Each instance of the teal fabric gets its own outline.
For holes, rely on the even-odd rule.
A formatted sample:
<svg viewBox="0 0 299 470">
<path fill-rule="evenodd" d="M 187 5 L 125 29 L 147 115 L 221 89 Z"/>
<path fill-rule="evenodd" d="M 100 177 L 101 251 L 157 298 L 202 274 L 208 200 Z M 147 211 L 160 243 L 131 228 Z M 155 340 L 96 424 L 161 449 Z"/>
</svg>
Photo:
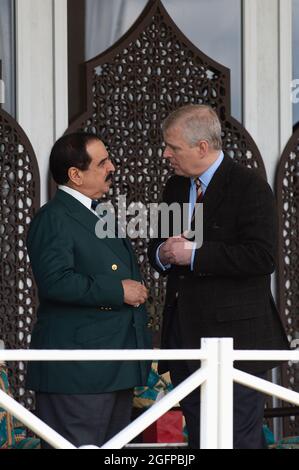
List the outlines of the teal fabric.
<svg viewBox="0 0 299 470">
<path fill-rule="evenodd" d="M 36 438 L 31 438 L 27 437 L 27 429 L 17 420 L 4 409 L 0 408 L 0 449 L 40 449 L 40 440 Z M 0 390 L 10 395 L 10 391 L 7 370 L 5 366 L 0 366 Z"/>
<path fill-rule="evenodd" d="M 15 437 L 13 431 L 13 420 L 12 416 L 8 413 L 4 409 L 0 407 L 0 449 L 12 449 L 15 445 Z M 9 393 L 9 386 L 7 372 L 6 368 L 4 366 L 0 366 L 0 390 L 6 392 L 4 393 Z"/>
<path fill-rule="evenodd" d="M 74 198 L 59 189 L 54 199 L 41 209 L 31 224 L 28 237 L 28 250 L 34 275 L 38 289 L 40 304 L 38 311 L 38 319 L 33 331 L 31 349 L 151 349 L 151 342 L 147 313 L 144 307 L 134 308 L 124 304 L 122 280 L 127 279 L 141 280 L 136 258 L 129 242 L 122 239 L 100 239 L 96 237 L 95 228 L 100 219 Z M 27 388 L 41 392 L 71 394 L 93 394 L 113 391 L 145 385 L 150 367 L 149 363 L 137 361 L 126 361 L 112 362 L 31 362 L 28 367 Z"/>
<path fill-rule="evenodd" d="M 171 391 L 173 387 L 171 383 L 166 381 L 156 370 L 153 365 L 151 369 L 146 386 L 144 387 L 136 387 L 134 393 L 134 406 L 137 408 L 148 408 L 155 403 L 157 399 L 159 394 L 165 394 Z"/>
<path fill-rule="evenodd" d="M 263 431 L 266 442 L 267 445 L 270 446 L 275 444 L 275 441 L 274 436 L 272 432 L 269 428 L 268 426 L 264 425 L 263 427 Z"/>
<path fill-rule="evenodd" d="M 293 436 L 295 437 L 290 437 L 282 439 L 275 445 L 275 449 L 281 450 L 286 449 L 288 449 L 299 450 L 299 436 Z"/>
</svg>

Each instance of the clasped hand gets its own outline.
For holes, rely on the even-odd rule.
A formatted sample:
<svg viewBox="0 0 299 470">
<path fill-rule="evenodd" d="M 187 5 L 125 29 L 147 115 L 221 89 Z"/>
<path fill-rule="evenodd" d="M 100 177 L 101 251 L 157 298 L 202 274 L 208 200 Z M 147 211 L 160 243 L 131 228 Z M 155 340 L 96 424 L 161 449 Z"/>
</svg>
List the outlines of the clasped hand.
<svg viewBox="0 0 299 470">
<path fill-rule="evenodd" d="M 142 304 L 144 304 L 148 298 L 148 291 L 146 287 L 140 282 L 135 281 L 130 279 L 122 280 L 122 284 L 124 292 L 124 303 L 133 306 L 137 308 L 138 307 Z"/>
<path fill-rule="evenodd" d="M 172 237 L 167 240 L 161 247 L 159 253 L 159 257 L 163 265 L 171 264 L 174 265 L 186 266 L 191 264 L 192 255 L 194 243 L 189 241 L 182 235 L 180 236 Z"/>
</svg>

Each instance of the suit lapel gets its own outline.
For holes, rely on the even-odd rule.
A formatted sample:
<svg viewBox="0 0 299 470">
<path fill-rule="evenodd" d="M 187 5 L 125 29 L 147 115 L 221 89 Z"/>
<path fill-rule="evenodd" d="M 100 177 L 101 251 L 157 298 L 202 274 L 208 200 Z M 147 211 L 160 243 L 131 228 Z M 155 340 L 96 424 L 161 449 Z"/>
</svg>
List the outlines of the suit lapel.
<svg viewBox="0 0 299 470">
<path fill-rule="evenodd" d="M 55 196 L 55 198 L 65 206 L 67 210 L 69 216 L 74 219 L 87 230 L 96 238 L 96 225 L 99 221 L 99 218 L 73 197 L 61 190 L 58 190 Z M 127 245 L 126 246 L 127 241 L 123 242 L 121 239 L 115 238 L 102 238 L 101 241 L 111 250 L 127 265 L 128 263 L 128 254 L 126 253 Z M 132 265 L 132 252 L 130 252 L 130 261 Z"/>
<path fill-rule="evenodd" d="M 215 212 L 221 202 L 222 202 L 228 183 L 230 172 L 234 163 L 230 157 L 225 156 L 223 161 L 215 173 L 212 179 L 209 184 L 204 196 L 203 200 L 204 214 L 204 219 L 205 223 L 208 222 Z"/>
</svg>

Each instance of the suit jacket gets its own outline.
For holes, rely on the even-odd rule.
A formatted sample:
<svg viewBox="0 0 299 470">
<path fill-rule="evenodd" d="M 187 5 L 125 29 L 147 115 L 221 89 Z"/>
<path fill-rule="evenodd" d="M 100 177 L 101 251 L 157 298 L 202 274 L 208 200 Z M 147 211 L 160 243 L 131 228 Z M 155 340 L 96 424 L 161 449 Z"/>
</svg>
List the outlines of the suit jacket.
<svg viewBox="0 0 299 470">
<path fill-rule="evenodd" d="M 274 199 L 270 187 L 257 173 L 236 163 L 230 157 L 226 156 L 214 175 L 206 191 L 203 201 L 203 246 L 196 250 L 193 272 L 190 267 L 172 266 L 167 272 L 162 272 L 156 262 L 156 252 L 163 239 L 152 240 L 149 249 L 150 262 L 160 272 L 168 276 L 166 298 L 163 316 L 162 347 L 167 347 L 167 337 L 174 310 L 178 310 L 178 319 L 183 348 L 199 348 L 202 337 L 233 337 L 235 349 L 287 349 L 289 345 L 270 290 L 270 275 L 275 270 L 276 247 L 276 217 Z M 190 179 L 174 175 L 167 183 L 163 197 L 164 202 L 170 204 L 176 201 L 180 203 L 188 203 L 189 199 Z M 248 372 L 258 372 L 274 367 L 274 363 L 262 362 L 248 363 L 242 362 L 236 366 Z M 195 364 L 190 362 L 192 371 Z"/>
<path fill-rule="evenodd" d="M 40 304 L 38 311 L 38 318 L 32 334 L 31 348 L 38 349 L 126 349 L 151 348 L 150 334 L 147 325 L 147 313 L 144 307 L 134 308 L 124 304 L 123 291 L 121 280 L 128 279 L 141 280 L 138 265 L 130 244 L 127 240 L 115 239 L 98 239 L 95 233 L 96 222 L 100 219 L 74 198 L 65 192 L 58 190 L 54 199 L 42 208 L 31 223 L 27 241 L 29 255 L 38 290 Z M 27 388 L 41 392 L 71 394 L 92 394 L 126 389 L 146 383 L 150 365 L 144 362 L 106 362 L 31 362 L 28 367 Z"/>
</svg>

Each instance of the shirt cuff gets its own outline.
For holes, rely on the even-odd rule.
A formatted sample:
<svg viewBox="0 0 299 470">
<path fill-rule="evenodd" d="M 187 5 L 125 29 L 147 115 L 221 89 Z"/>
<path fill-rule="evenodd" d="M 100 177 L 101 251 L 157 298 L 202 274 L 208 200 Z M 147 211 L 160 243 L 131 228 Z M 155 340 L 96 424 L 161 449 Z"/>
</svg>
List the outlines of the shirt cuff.
<svg viewBox="0 0 299 470">
<path fill-rule="evenodd" d="M 194 262 L 196 251 L 196 243 L 194 243 L 192 254 L 191 259 L 191 263 L 190 268 L 191 266 L 191 271 L 195 270 L 194 269 Z"/>
<path fill-rule="evenodd" d="M 159 266 L 161 270 L 165 271 L 171 268 L 171 264 L 163 265 L 161 261 L 160 262 L 159 253 L 161 246 L 165 243 L 163 243 L 157 248 L 156 255 L 156 262 L 158 266 Z"/>
</svg>

